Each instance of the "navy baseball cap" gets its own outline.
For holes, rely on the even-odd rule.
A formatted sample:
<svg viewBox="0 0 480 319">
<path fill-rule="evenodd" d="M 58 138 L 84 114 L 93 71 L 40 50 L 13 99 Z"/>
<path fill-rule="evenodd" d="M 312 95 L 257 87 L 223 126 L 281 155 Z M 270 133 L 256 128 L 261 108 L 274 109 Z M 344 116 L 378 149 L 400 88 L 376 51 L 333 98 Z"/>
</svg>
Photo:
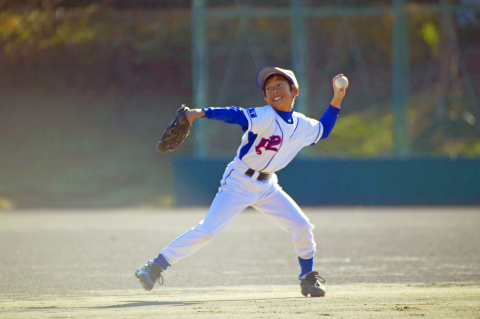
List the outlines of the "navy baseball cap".
<svg viewBox="0 0 480 319">
<path fill-rule="evenodd" d="M 265 81 L 267 77 L 273 74 L 280 74 L 290 79 L 294 85 L 294 86 L 298 88 L 299 86 L 293 71 L 280 68 L 276 67 L 270 67 L 269 66 L 262 68 L 257 74 L 257 83 L 260 89 L 263 91 L 264 87 Z"/>
</svg>

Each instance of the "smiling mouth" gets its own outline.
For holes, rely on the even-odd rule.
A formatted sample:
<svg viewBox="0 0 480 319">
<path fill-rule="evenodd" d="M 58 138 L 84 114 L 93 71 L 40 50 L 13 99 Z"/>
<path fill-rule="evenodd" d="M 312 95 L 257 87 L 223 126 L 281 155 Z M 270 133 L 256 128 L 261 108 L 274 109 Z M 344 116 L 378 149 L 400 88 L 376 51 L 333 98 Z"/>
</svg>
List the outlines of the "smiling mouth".
<svg viewBox="0 0 480 319">
<path fill-rule="evenodd" d="M 273 101 L 277 101 L 281 99 L 281 96 L 273 98 Z"/>
</svg>

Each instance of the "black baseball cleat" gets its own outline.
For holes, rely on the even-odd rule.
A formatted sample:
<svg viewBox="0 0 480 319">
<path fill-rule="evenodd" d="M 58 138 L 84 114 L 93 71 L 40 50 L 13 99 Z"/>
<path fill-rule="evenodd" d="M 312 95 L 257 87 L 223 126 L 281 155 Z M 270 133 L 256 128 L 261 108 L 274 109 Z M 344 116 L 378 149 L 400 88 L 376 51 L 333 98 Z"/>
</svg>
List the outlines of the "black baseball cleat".
<svg viewBox="0 0 480 319">
<path fill-rule="evenodd" d="M 138 280 L 142 285 L 145 290 L 152 290 L 156 281 L 161 285 L 163 284 L 163 278 L 161 275 L 163 269 L 157 264 L 150 261 L 149 262 L 135 271 L 135 275 Z"/>
<path fill-rule="evenodd" d="M 303 295 L 307 297 L 309 295 L 312 297 L 324 297 L 326 292 L 325 288 L 321 285 L 321 283 L 325 283 L 325 279 L 319 276 L 317 271 L 313 271 L 303 276 L 300 283 L 302 296 Z"/>
</svg>

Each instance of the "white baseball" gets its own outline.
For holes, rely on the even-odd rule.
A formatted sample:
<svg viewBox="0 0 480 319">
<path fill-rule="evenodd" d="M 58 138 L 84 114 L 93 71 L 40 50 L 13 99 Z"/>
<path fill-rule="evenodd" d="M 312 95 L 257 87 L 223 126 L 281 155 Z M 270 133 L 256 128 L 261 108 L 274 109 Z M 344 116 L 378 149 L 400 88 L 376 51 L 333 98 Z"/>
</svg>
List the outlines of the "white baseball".
<svg viewBox="0 0 480 319">
<path fill-rule="evenodd" d="M 347 78 L 345 76 L 341 76 L 335 80 L 335 86 L 339 89 L 341 89 L 347 87 L 349 83 Z"/>
</svg>

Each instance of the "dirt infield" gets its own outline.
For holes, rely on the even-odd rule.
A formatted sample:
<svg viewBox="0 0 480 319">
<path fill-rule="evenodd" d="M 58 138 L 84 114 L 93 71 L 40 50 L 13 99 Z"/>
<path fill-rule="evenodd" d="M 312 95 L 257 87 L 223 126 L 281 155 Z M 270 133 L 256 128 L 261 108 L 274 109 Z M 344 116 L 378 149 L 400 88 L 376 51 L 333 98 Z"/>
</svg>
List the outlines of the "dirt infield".
<svg viewBox="0 0 480 319">
<path fill-rule="evenodd" d="M 314 268 L 326 278 L 326 298 L 304 298 L 300 293 L 297 279 L 299 268 L 292 246 L 290 236 L 260 214 L 253 211 L 243 212 L 214 240 L 199 252 L 168 269 L 164 274 L 165 284 L 149 292 L 143 291 L 133 275 L 134 270 L 158 253 L 162 247 L 203 218 L 206 209 L 161 210 L 63 211 L 12 211 L 0 213 L 0 318 L 217 318 L 288 318 L 292 317 L 373 318 L 480 318 L 480 211 L 475 208 L 383 208 L 305 209 L 315 227 L 314 232 L 318 246 Z"/>
<path fill-rule="evenodd" d="M 149 317 L 170 318 L 290 318 L 294 317 L 307 318 L 327 317 L 336 318 L 409 318 L 413 317 L 430 318 L 480 318 L 479 306 L 480 294 L 480 286 L 452 286 L 424 287 L 416 285 L 356 285 L 329 286 L 326 298 L 305 298 L 300 296 L 296 286 L 250 286 L 191 288 L 187 289 L 177 288 L 167 288 L 148 293 L 142 293 L 137 290 L 117 291 L 99 291 L 54 295 L 32 296 L 28 295 L 2 296 L 0 300 L 0 317 L 7 318 L 141 318 Z"/>
</svg>

